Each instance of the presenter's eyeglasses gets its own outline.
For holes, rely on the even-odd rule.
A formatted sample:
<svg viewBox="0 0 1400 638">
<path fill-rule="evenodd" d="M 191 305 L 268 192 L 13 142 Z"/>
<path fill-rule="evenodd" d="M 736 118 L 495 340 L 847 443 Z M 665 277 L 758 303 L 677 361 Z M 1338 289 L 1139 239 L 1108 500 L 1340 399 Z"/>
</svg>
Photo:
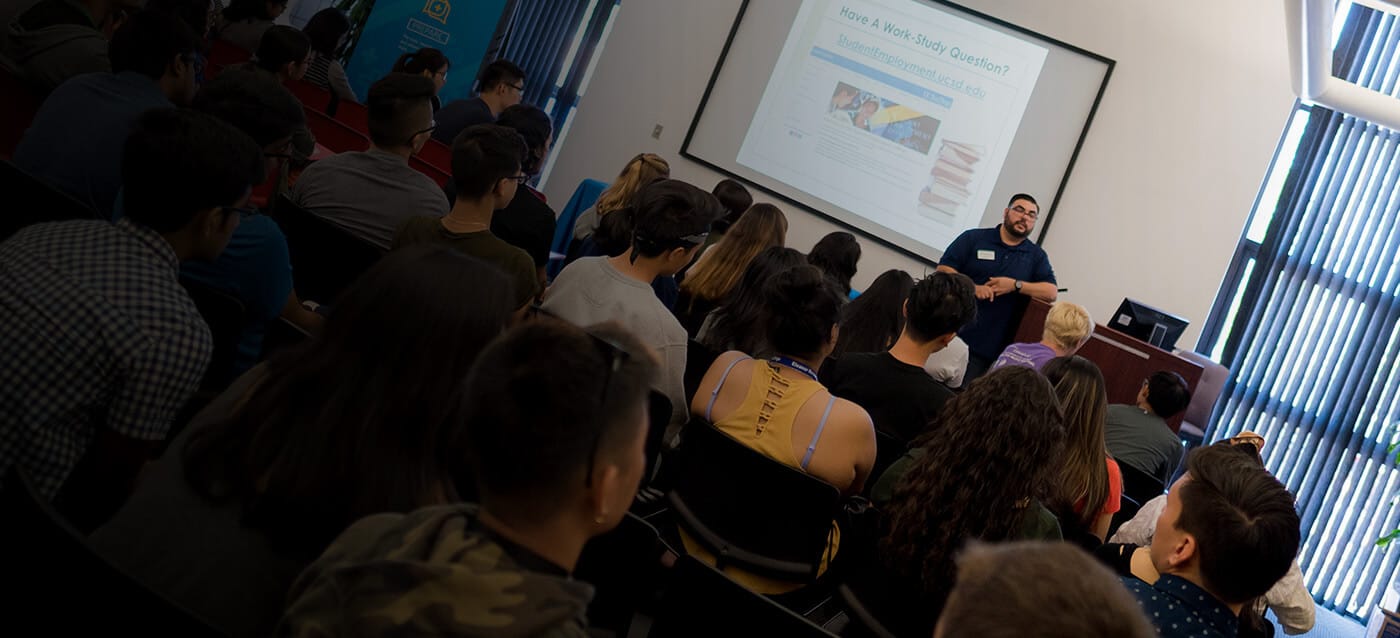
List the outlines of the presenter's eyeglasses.
<svg viewBox="0 0 1400 638">
<path fill-rule="evenodd" d="M 1010 209 L 1021 215 L 1029 218 L 1033 220 L 1038 218 L 1038 211 L 1026 209 L 1024 206 L 1017 204 Z"/>
</svg>

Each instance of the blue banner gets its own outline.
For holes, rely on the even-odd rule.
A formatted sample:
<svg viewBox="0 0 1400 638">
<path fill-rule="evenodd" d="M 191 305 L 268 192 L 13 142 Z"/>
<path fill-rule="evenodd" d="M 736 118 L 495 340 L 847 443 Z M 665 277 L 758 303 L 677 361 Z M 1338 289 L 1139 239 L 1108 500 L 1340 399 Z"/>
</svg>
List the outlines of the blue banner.
<svg viewBox="0 0 1400 638">
<path fill-rule="evenodd" d="M 370 85 L 391 71 L 394 63 L 400 55 L 426 47 L 441 49 L 451 61 L 452 68 L 439 95 L 443 105 L 456 98 L 470 97 L 475 73 L 486 51 L 507 0 L 379 0 L 374 6 L 359 39 L 347 70 L 348 81 L 359 96 L 366 96 Z"/>
</svg>

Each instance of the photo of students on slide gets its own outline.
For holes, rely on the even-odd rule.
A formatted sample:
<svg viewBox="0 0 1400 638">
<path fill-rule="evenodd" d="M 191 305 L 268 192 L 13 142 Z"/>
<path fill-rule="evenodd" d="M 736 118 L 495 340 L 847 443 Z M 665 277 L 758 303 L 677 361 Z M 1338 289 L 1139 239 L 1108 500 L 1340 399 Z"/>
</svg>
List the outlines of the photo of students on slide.
<svg viewBox="0 0 1400 638">
<path fill-rule="evenodd" d="M 871 133 L 923 154 L 928 154 L 939 126 L 938 120 L 854 86 L 841 82 L 836 85 L 828 109 L 828 114 L 843 121 L 849 121 L 852 126 Z"/>
<path fill-rule="evenodd" d="M 854 87 L 844 83 L 838 83 L 837 87 L 832 97 L 830 105 L 828 109 L 828 114 L 837 111 L 847 111 L 851 109 L 860 90 Z"/>
</svg>

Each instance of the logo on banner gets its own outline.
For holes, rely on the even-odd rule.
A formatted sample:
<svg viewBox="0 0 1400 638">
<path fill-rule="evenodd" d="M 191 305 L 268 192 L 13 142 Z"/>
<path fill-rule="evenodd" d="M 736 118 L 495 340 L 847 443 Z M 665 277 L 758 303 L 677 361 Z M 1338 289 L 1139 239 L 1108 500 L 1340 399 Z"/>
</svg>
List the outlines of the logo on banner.
<svg viewBox="0 0 1400 638">
<path fill-rule="evenodd" d="M 427 0 L 426 4 L 422 12 L 423 13 L 445 25 L 447 24 L 447 20 L 451 10 L 451 4 L 446 0 Z"/>
</svg>

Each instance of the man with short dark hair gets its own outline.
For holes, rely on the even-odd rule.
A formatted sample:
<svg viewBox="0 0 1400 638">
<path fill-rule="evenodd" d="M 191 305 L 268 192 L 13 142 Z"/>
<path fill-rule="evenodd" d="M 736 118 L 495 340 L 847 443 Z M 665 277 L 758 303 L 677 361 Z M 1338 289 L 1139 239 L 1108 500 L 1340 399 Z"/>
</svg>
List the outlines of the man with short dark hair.
<svg viewBox="0 0 1400 638">
<path fill-rule="evenodd" d="M 683 326 L 653 292 L 651 284 L 657 277 L 673 275 L 691 261 L 704 241 L 714 220 L 722 213 L 718 201 L 710 194 L 678 180 L 661 180 L 644 187 L 637 196 L 633 231 L 628 251 L 618 256 L 581 258 L 568 266 L 559 274 L 544 301 L 544 310 L 579 326 L 605 321 L 619 321 L 662 356 L 663 372 L 655 381 L 655 388 L 665 394 L 672 404 L 671 425 L 678 426 L 687 421 L 689 409 L 683 384 L 688 336 Z"/>
<path fill-rule="evenodd" d="M 557 215 L 547 203 L 543 194 L 526 183 L 521 183 L 510 203 L 492 216 L 491 232 L 503 240 L 526 251 L 535 263 L 541 283 L 545 281 L 545 274 L 553 241 Z M 497 119 L 496 124 L 515 130 L 524 141 L 527 151 L 520 168 L 523 174 L 533 177 L 539 174 L 548 158 L 552 143 L 552 125 L 548 115 L 533 105 L 517 104 L 504 110 Z"/>
<path fill-rule="evenodd" d="M 909 293 L 902 310 L 905 316 L 904 328 L 894 345 L 887 352 L 865 353 L 849 353 L 827 362 L 821 369 L 822 380 L 833 395 L 858 403 L 869 412 L 877 429 L 906 444 L 918 437 L 927 427 L 953 393 L 926 373 L 923 366 L 931 354 L 941 350 L 956 337 L 958 330 L 976 316 L 976 301 L 971 280 L 959 274 L 935 272 L 916 283 Z"/>
<path fill-rule="evenodd" d="M 491 230 L 493 215 L 515 197 L 520 183 L 526 178 L 521 172 L 522 159 L 527 152 L 520 136 L 511 129 L 492 124 L 471 127 L 459 135 L 452 147 L 452 168 L 455 197 L 453 205 L 445 217 L 421 216 L 410 218 L 399 227 L 393 242 L 393 249 L 423 243 L 442 244 L 494 265 L 510 278 L 514 286 L 517 306 L 522 316 L 543 288 L 532 260 L 527 253 L 495 236 Z"/>
<path fill-rule="evenodd" d="M 242 333 L 230 370 L 218 375 L 230 381 L 256 364 L 261 356 L 264 335 L 269 324 L 280 316 L 308 331 L 318 330 L 322 323 L 321 315 L 303 308 L 294 290 L 289 251 L 284 233 L 272 218 L 249 209 L 241 209 L 239 224 L 224 252 L 213 262 L 187 262 L 181 266 L 181 279 L 226 292 L 242 302 L 246 315 Z M 229 69 L 201 87 L 191 107 L 219 118 L 248 134 L 263 150 L 269 178 L 274 180 L 289 157 L 289 148 L 293 134 L 305 125 L 301 103 L 270 74 Z"/>
<path fill-rule="evenodd" d="M 1105 421 L 1105 441 L 1110 455 L 1116 460 L 1160 480 L 1164 487 L 1180 463 L 1183 452 L 1180 440 L 1165 421 L 1186 409 L 1191 398 L 1186 382 L 1179 374 L 1169 371 L 1158 371 L 1144 381 L 1134 405 L 1113 404 L 1108 406 Z"/>
<path fill-rule="evenodd" d="M 114 35 L 110 45 L 112 72 L 89 73 L 65 82 L 46 99 L 16 149 L 13 161 L 18 167 L 80 200 L 103 216 L 112 216 L 121 180 L 122 146 L 135 120 L 146 110 L 187 104 L 194 93 L 200 39 L 184 22 L 159 11 L 145 11 L 133 17 Z"/>
<path fill-rule="evenodd" d="M 484 69 L 478 79 L 478 94 L 475 98 L 454 100 L 440 109 L 436 116 L 440 124 L 433 138 L 448 144 L 462 131 L 477 124 L 493 123 L 505 109 L 522 102 L 526 79 L 525 71 L 512 62 L 503 59 L 494 61 Z"/>
<path fill-rule="evenodd" d="M 442 217 L 451 208 L 445 194 L 432 179 L 411 167 L 407 160 L 426 143 L 435 128 L 430 101 L 435 89 L 431 79 L 419 75 L 392 73 L 370 86 L 367 100 L 371 146 L 368 151 L 340 153 L 314 163 L 304 171 L 291 190 L 290 196 L 295 203 L 314 214 L 383 249 L 389 249 L 398 226 L 412 217 L 423 215 Z"/>
<path fill-rule="evenodd" d="M 137 7 L 137 3 L 120 0 L 41 0 L 26 9 L 9 25 L 5 40 L 4 54 L 23 74 L 26 80 L 42 93 L 47 93 L 66 81 L 81 74 L 111 71 L 107 41 Z"/>
<path fill-rule="evenodd" d="M 969 382 L 985 373 L 1014 336 L 1022 315 L 1031 298 L 1053 303 L 1058 295 L 1055 275 L 1045 251 L 1028 239 L 1039 216 L 1039 206 L 1031 195 L 1020 193 L 1013 195 L 1003 213 L 1003 223 L 993 228 L 966 230 L 946 248 L 937 268 L 941 271 L 967 275 L 974 283 L 978 303 L 977 320 L 962 329 L 960 336 L 968 345 L 970 355 L 964 382 Z"/>
<path fill-rule="evenodd" d="M 114 506 L 127 494 L 137 471 L 166 436 L 173 417 L 198 384 L 213 349 L 208 329 L 177 279 L 180 261 L 216 258 L 229 240 L 251 187 L 263 179 L 263 160 L 255 143 L 238 130 L 204 113 L 160 108 L 139 118 L 123 150 L 123 193 L 126 216 L 116 223 L 94 220 L 41 224 L 25 228 L 0 245 L 0 363 L 0 476 L 14 465 L 24 470 L 43 498 L 52 499 L 63 489 L 69 515 L 98 514 L 87 507 Z"/>
<path fill-rule="evenodd" d="M 471 459 L 462 459 L 476 483 L 461 492 L 479 492 L 479 504 L 454 504 L 368 517 L 352 525 L 296 580 L 276 636 L 587 636 L 586 611 L 593 594 L 592 586 L 570 577 L 588 540 L 619 525 L 633 501 L 646 468 L 647 386 L 657 369 L 654 357 L 637 339 L 615 324 L 580 329 L 558 321 L 531 321 L 510 330 L 482 352 L 466 382 L 462 403 Z"/>
<path fill-rule="evenodd" d="M 1207 446 L 1194 450 L 1187 458 L 1187 473 L 1173 485 L 1157 525 L 1150 551 L 1151 564 L 1159 576 L 1152 585 L 1131 576 L 1123 579 L 1163 638 L 1206 636 L 1236 637 L 1240 611 L 1245 603 L 1264 594 L 1287 573 L 1300 545 L 1300 521 L 1289 491 L 1250 456 L 1226 446 Z"/>
<path fill-rule="evenodd" d="M 287 82 L 301 80 L 309 67 L 311 59 L 311 42 L 303 32 L 290 26 L 274 25 L 264 32 L 254 58 L 244 66 L 256 68 L 276 76 L 281 82 Z"/>
</svg>

